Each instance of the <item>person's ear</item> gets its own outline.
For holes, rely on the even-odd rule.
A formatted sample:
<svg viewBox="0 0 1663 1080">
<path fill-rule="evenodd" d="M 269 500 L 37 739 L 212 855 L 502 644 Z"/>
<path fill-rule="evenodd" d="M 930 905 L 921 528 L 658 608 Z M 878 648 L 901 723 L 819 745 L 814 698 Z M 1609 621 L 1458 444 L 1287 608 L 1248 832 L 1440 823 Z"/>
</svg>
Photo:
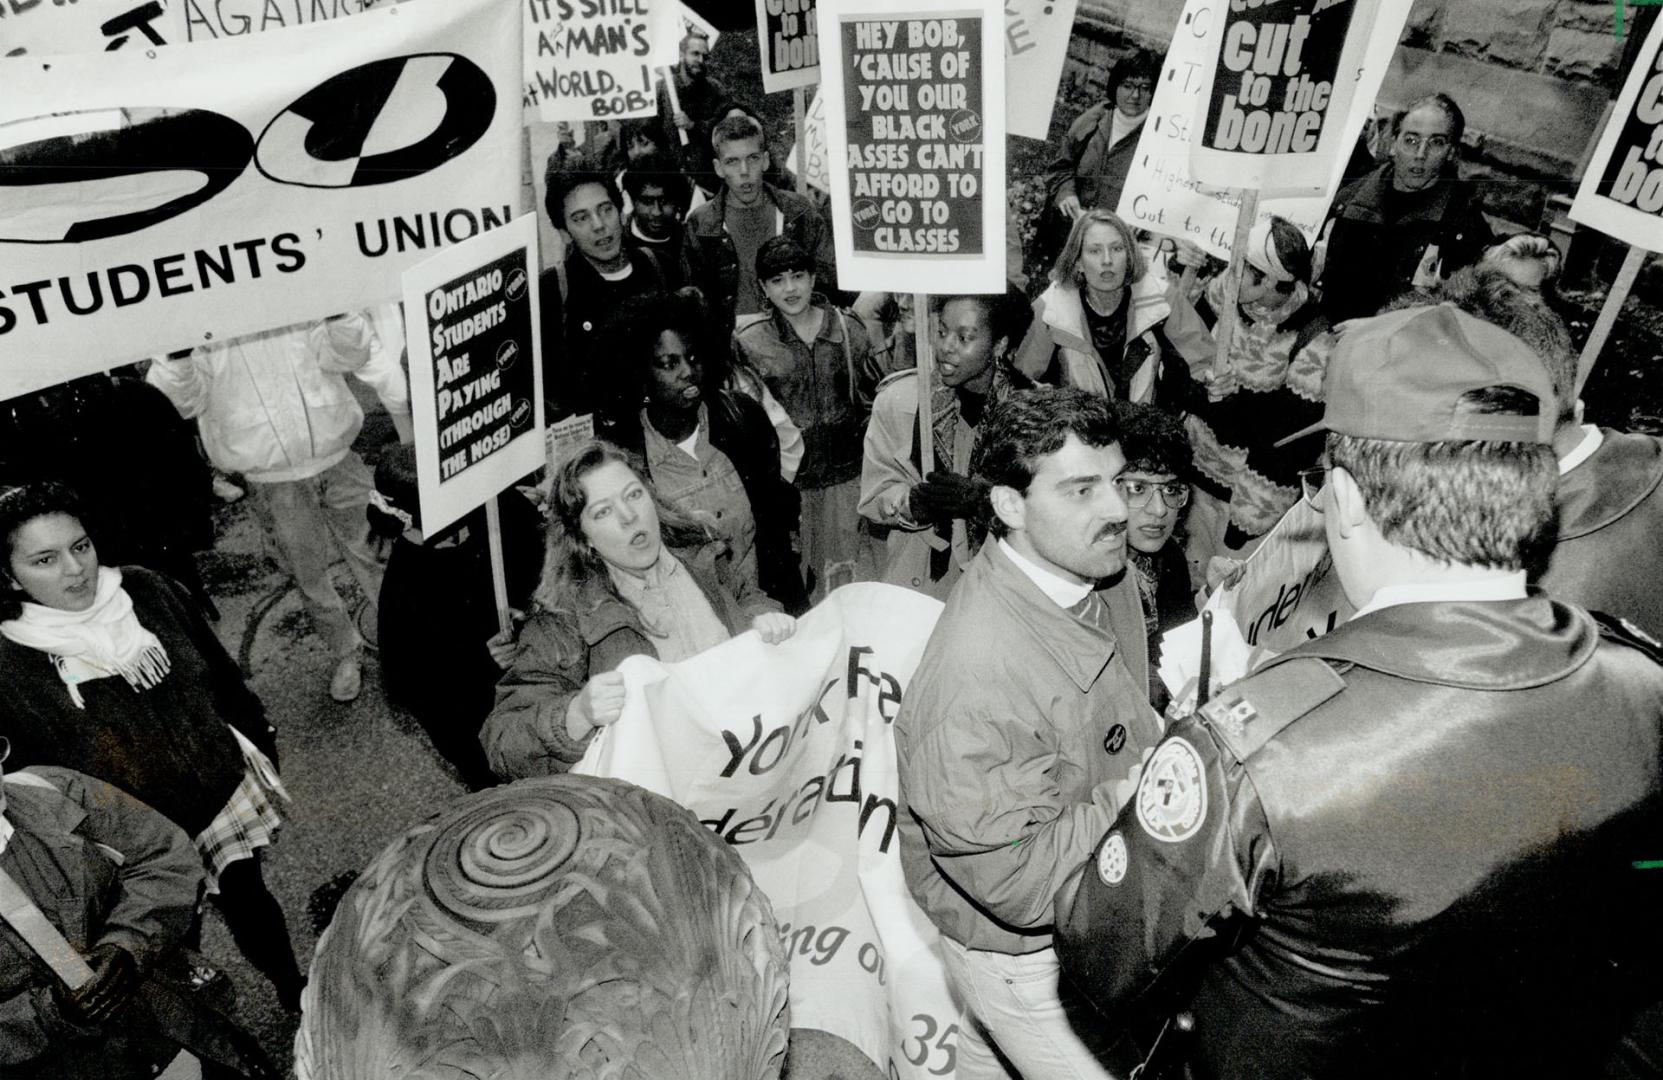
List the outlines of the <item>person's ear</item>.
<svg viewBox="0 0 1663 1080">
<path fill-rule="evenodd" d="M 992 356 L 997 360 L 1002 360 L 1008 358 L 1012 348 L 1011 340 L 1008 335 L 997 338 L 993 344 Z"/>
<path fill-rule="evenodd" d="M 1324 512 L 1334 517 L 1334 522 L 1341 535 L 1348 538 L 1370 520 L 1362 494 L 1354 477 L 1343 467 L 1336 466 L 1331 469 L 1329 479 L 1330 491 Z"/>
<path fill-rule="evenodd" d="M 1025 528 L 1025 497 L 1016 489 L 1006 485 L 992 485 L 989 494 L 989 500 L 994 512 L 1002 523 L 1011 531 L 1019 531 Z"/>
</svg>

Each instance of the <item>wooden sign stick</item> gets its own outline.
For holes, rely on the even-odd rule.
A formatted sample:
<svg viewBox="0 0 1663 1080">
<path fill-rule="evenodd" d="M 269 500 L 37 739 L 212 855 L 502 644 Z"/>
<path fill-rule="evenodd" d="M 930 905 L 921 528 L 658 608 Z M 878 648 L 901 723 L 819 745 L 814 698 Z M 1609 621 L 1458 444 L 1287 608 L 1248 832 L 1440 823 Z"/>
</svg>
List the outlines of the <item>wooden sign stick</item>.
<svg viewBox="0 0 1663 1080">
<path fill-rule="evenodd" d="M 1578 360 L 1574 398 L 1580 398 L 1593 366 L 1604 346 L 1648 253 L 1646 249 L 1631 245 L 1608 293 L 1603 306 Z"/>
</svg>

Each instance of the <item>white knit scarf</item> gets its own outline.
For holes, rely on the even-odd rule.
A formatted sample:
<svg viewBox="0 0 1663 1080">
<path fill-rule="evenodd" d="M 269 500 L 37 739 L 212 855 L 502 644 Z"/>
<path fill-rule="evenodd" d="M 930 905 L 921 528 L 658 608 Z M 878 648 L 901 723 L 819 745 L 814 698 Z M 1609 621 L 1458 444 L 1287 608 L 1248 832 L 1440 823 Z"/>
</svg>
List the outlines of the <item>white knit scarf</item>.
<svg viewBox="0 0 1663 1080">
<path fill-rule="evenodd" d="M 21 617 L 0 623 L 0 636 L 17 643 L 49 654 L 76 707 L 86 708 L 77 684 L 94 679 L 120 674 L 135 690 L 155 687 L 170 670 L 170 659 L 158 638 L 138 622 L 130 595 L 122 588 L 120 571 L 110 567 L 100 567 L 94 603 L 84 611 L 72 611 L 23 602 Z"/>
</svg>

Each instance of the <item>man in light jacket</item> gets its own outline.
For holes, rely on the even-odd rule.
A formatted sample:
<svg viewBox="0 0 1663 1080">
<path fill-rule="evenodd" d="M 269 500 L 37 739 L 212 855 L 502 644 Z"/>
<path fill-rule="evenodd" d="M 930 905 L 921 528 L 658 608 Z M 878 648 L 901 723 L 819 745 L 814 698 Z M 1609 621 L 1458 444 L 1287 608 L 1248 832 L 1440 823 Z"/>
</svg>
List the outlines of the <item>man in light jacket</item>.
<svg viewBox="0 0 1663 1080">
<path fill-rule="evenodd" d="M 204 345 L 153 363 L 147 380 L 167 394 L 184 417 L 196 419 L 211 463 L 223 471 L 242 473 L 250 483 L 251 502 L 335 659 L 329 690 L 334 701 L 351 702 L 360 692 L 362 638 L 346 605 L 327 572 L 338 547 L 370 605 L 377 603 L 384 568 L 369 547 L 365 510 L 374 481 L 368 466 L 351 448 L 365 417 L 343 375 L 351 372 L 377 391 L 405 442 L 410 441 L 409 396 L 399 358 L 403 348 L 402 320 L 395 305 Z"/>
</svg>

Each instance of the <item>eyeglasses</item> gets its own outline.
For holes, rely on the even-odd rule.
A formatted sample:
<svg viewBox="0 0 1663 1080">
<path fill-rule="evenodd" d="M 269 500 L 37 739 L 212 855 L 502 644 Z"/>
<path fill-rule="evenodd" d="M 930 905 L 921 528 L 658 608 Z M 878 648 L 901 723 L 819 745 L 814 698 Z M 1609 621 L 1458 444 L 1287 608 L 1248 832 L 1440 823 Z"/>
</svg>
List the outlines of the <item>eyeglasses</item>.
<svg viewBox="0 0 1663 1080">
<path fill-rule="evenodd" d="M 1153 83 L 1145 80 L 1127 80 L 1120 83 L 1120 88 L 1128 91 L 1147 95 L 1152 93 L 1154 88 Z"/>
<path fill-rule="evenodd" d="M 1318 465 L 1299 470 L 1302 499 L 1311 507 L 1319 511 L 1322 509 L 1317 500 L 1327 483 L 1327 477 L 1333 466 L 1329 465 Z"/>
<path fill-rule="evenodd" d="M 1140 509 L 1148 505 L 1157 491 L 1166 507 L 1175 511 L 1186 506 L 1190 499 L 1190 488 L 1188 484 L 1176 481 L 1157 484 L 1149 481 L 1117 478 L 1115 483 L 1129 508 Z"/>
</svg>

